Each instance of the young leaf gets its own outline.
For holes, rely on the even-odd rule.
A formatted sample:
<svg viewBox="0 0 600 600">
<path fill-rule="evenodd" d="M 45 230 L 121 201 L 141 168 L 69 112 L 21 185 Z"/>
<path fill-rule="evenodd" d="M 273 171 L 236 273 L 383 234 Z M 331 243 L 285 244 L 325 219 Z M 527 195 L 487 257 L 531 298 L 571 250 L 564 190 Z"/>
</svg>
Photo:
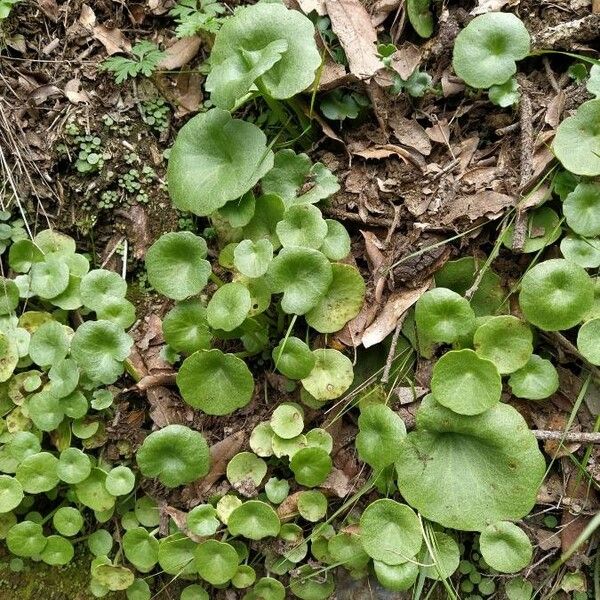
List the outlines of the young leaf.
<svg viewBox="0 0 600 600">
<path fill-rule="evenodd" d="M 485 528 L 480 535 L 480 547 L 483 558 L 490 567 L 502 573 L 515 573 L 526 567 L 530 563 L 533 553 L 532 545 L 526 533 L 513 523 L 504 521 L 494 523 Z"/>
</svg>

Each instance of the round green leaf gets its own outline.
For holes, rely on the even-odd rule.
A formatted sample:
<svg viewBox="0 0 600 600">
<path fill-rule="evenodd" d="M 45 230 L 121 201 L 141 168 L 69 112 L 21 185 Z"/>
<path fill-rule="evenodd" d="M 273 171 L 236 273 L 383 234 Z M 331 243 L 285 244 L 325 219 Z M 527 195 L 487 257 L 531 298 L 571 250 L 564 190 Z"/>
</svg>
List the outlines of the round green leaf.
<svg viewBox="0 0 600 600">
<path fill-rule="evenodd" d="M 493 362 L 501 374 L 511 373 L 525 366 L 532 355 L 533 349 L 533 335 L 528 325 L 514 316 L 504 315 L 491 318 L 476 329 L 473 340 L 475 349 L 478 355 Z"/>
<path fill-rule="evenodd" d="M 65 398 L 74 392 L 79 382 L 79 370 L 76 362 L 72 359 L 68 358 L 53 363 L 48 373 L 50 384 L 48 390 L 50 394 L 58 398 Z"/>
<path fill-rule="evenodd" d="M 179 600 L 210 600 L 208 593 L 200 585 L 196 584 L 192 584 L 183 589 L 180 596 Z"/>
<path fill-rule="evenodd" d="M 484 358 L 479 357 L 473 350 L 465 349 L 448 352 L 438 360 L 433 369 L 431 384 L 432 394 L 439 403 L 457 413 L 465 415 L 476 415 L 485 411 L 499 402 L 502 389 L 501 377 L 494 363 Z"/>
<path fill-rule="evenodd" d="M 415 308 L 415 316 L 418 332 L 425 336 L 429 340 L 436 342 L 452 343 L 467 331 L 473 329 L 475 322 L 475 315 L 468 301 L 455 292 L 445 288 L 435 288 L 424 293 L 417 302 Z"/>
<path fill-rule="evenodd" d="M 461 553 L 457 542 L 449 535 L 439 531 L 432 532 L 430 543 L 431 551 L 426 545 L 423 550 L 418 562 L 431 566 L 425 567 L 424 572 L 426 577 L 439 581 L 448 579 L 457 569 L 459 565 Z"/>
<path fill-rule="evenodd" d="M 101 320 L 106 320 L 114 323 L 124 329 L 129 328 L 136 320 L 135 306 L 130 302 L 124 298 L 109 301 L 100 309 L 96 311 L 97 318 Z M 52 302 L 56 304 L 55 300 Z"/>
<path fill-rule="evenodd" d="M 243 97 L 257 80 L 272 98 L 285 99 L 304 91 L 313 81 L 315 72 L 322 61 L 314 40 L 314 27 L 311 21 L 300 12 L 289 10 L 283 5 L 268 6 L 260 4 L 238 8 L 232 17 L 228 18 L 216 35 L 211 54 L 211 71 L 206 82 L 206 89 L 211 92 L 211 100 L 215 105 L 228 110 L 233 108 L 237 100 Z"/>
<path fill-rule="evenodd" d="M 302 433 L 304 426 L 303 414 L 297 405 L 283 403 L 274 410 L 270 420 L 270 425 L 273 432 L 280 437 L 286 439 L 294 438 Z"/>
<path fill-rule="evenodd" d="M 133 341 L 119 326 L 108 321 L 99 320 L 94 322 L 88 321 L 82 324 L 76 331 L 71 342 L 71 355 L 90 379 L 107 385 L 113 383 L 123 372 L 124 368 L 123 363 L 129 354 Z"/>
<path fill-rule="evenodd" d="M 211 272 L 210 262 L 204 260 L 207 254 L 207 248 L 205 240 L 197 236 L 189 231 L 165 233 L 149 248 L 145 259 L 149 282 L 159 293 L 176 300 L 181 300 L 199 293 L 206 285 Z M 181 131 L 185 130 L 189 123 Z"/>
<path fill-rule="evenodd" d="M 366 553 L 374 559 L 390 565 L 397 565 L 405 562 L 415 556 L 422 546 L 422 536 L 420 522 L 414 511 L 409 507 L 390 499 L 379 499 L 369 505 L 363 512 L 360 519 L 360 529 L 361 543 Z"/>
<path fill-rule="evenodd" d="M 196 535 L 201 536 L 211 536 L 215 534 L 220 524 L 219 520 L 216 517 L 217 513 L 214 507 L 209 504 L 202 504 L 195 507 L 187 514 L 186 523 L 189 530 Z"/>
<path fill-rule="evenodd" d="M 413 562 L 407 562 L 397 565 L 389 565 L 380 561 L 374 561 L 374 569 L 378 582 L 386 589 L 395 592 L 401 592 L 409 590 L 415 583 L 419 573 L 419 566 Z"/>
<path fill-rule="evenodd" d="M 220 329 L 224 331 L 231 331 L 240 326 L 246 318 L 251 308 L 251 297 L 249 291 L 242 283 L 226 283 L 216 291 L 207 305 L 206 315 L 208 323 L 213 329 Z"/>
<path fill-rule="evenodd" d="M 272 244 L 274 249 L 278 249 L 281 245 L 276 233 L 276 226 L 283 217 L 285 210 L 285 206 L 282 198 L 274 194 L 266 194 L 256 199 L 255 213 L 249 223 L 243 230 L 243 237 L 256 241 L 260 239 L 268 239 Z"/>
<path fill-rule="evenodd" d="M 350 237 L 345 227 L 337 221 L 330 219 L 326 219 L 327 229 L 327 233 L 320 250 L 327 258 L 333 261 L 342 260 L 350 253 L 351 242 Z"/>
<path fill-rule="evenodd" d="M 209 471 L 210 461 L 208 446 L 202 434 L 182 425 L 168 425 L 162 429 L 154 432 L 147 436 L 136 455 L 137 463 L 143 475 L 147 477 L 155 477 L 167 487 L 174 487 L 191 482 L 206 475 Z"/>
<path fill-rule="evenodd" d="M 359 432 L 355 442 L 360 460 L 370 465 L 373 469 L 380 470 L 395 462 L 399 454 L 401 444 L 406 435 L 406 427 L 401 417 L 387 406 L 382 404 L 372 404 L 362 408 L 358 421 Z"/>
<path fill-rule="evenodd" d="M 579 183 L 572 192 L 568 194 L 563 204 L 563 212 L 567 223 L 574 232 L 582 236 L 589 237 L 600 235 L 600 184 L 590 183 Z"/>
<path fill-rule="evenodd" d="M 277 224 L 276 231 L 281 243 L 285 247 L 292 247 L 297 246 L 317 249 L 321 247 L 327 235 L 328 229 L 327 224 L 323 218 L 320 211 L 317 207 L 310 204 L 293 205 L 286 211 L 282 220 Z"/>
<path fill-rule="evenodd" d="M 130 562 L 139 570 L 143 572 L 148 572 L 158 563 L 159 541 L 153 536 L 143 527 L 136 527 L 125 532 L 122 538 L 123 550 L 126 558 Z"/>
<path fill-rule="evenodd" d="M 130 587 L 126 589 L 126 594 L 127 600 L 151 600 L 152 593 L 148 584 L 144 579 L 136 579 Z M 198 600 L 205 600 L 203 599 L 198 597 Z"/>
<path fill-rule="evenodd" d="M 81 299 L 86 307 L 97 312 L 113 301 L 123 299 L 127 291 L 127 284 L 125 280 L 116 273 L 105 269 L 97 269 L 89 272 L 81 279 L 80 288 Z"/>
<path fill-rule="evenodd" d="M 226 470 L 227 478 L 234 488 L 239 489 L 244 489 L 250 484 L 255 490 L 260 484 L 264 478 L 267 472 L 267 466 L 266 462 L 251 452 L 242 452 L 235 455 L 229 462 Z"/>
<path fill-rule="evenodd" d="M 133 490 L 135 483 L 135 475 L 127 466 L 117 466 L 108 472 L 105 483 L 106 488 L 109 493 L 114 496 L 121 496 L 126 495 Z"/>
<path fill-rule="evenodd" d="M 359 313 L 364 301 L 365 289 L 365 283 L 357 269 L 351 265 L 339 264 L 332 264 L 332 271 L 333 279 L 326 293 L 319 301 L 317 305 L 306 314 L 306 322 L 320 333 L 333 333 L 343 328 L 346 323 L 352 319 Z"/>
<path fill-rule="evenodd" d="M 499 85 L 494 85 L 489 88 L 488 95 L 490 102 L 502 108 L 506 108 L 517 104 L 520 97 L 520 87 L 517 81 L 516 77 L 512 77 L 504 83 Z"/>
<path fill-rule="evenodd" d="M 600 266 L 600 238 L 596 238 L 586 239 L 573 234 L 569 234 L 562 239 L 560 245 L 560 249 L 564 258 L 584 268 L 596 268 Z"/>
<path fill-rule="evenodd" d="M 265 274 L 273 257 L 273 244 L 267 239 L 260 239 L 255 242 L 251 240 L 244 240 L 237 244 L 234 250 L 234 264 L 237 270 L 244 275 L 251 278 L 258 278 Z"/>
<path fill-rule="evenodd" d="M 268 273 L 274 293 L 284 292 L 281 304 L 283 311 L 289 314 L 303 315 L 315 307 L 326 293 L 333 279 L 332 266 L 322 253 L 314 249 L 298 247 L 290 247 L 282 249 L 270 264 Z"/>
<path fill-rule="evenodd" d="M 219 210 L 219 214 L 228 221 L 231 226 L 235 228 L 246 226 L 251 220 L 254 214 L 256 205 L 256 198 L 251 190 L 244 194 L 241 198 L 233 200 L 227 203 Z"/>
<path fill-rule="evenodd" d="M 115 503 L 115 498 L 107 491 L 105 486 L 106 478 L 106 473 L 98 468 L 92 468 L 90 474 L 86 479 L 75 485 L 75 490 L 78 500 L 84 505 L 95 511 L 106 511 L 112 509 Z"/>
<path fill-rule="evenodd" d="M 19 352 L 17 347 L 13 341 L 8 336 L 1 332 L 0 333 L 0 382 L 5 382 L 12 376 L 19 360 Z"/>
<path fill-rule="evenodd" d="M 273 435 L 273 430 L 268 422 L 261 422 L 251 431 L 249 442 L 250 447 L 257 456 L 264 457 L 268 457 L 273 455 L 272 441 Z"/>
<path fill-rule="evenodd" d="M 550 361 L 533 354 L 525 366 L 511 374 L 508 382 L 513 394 L 518 397 L 533 400 L 540 400 L 548 397 L 555 393 L 559 386 L 559 379 L 557 371 Z"/>
<path fill-rule="evenodd" d="M 254 383 L 251 373 L 243 360 L 230 354 L 225 354 L 219 350 L 214 349 L 209 351 L 199 351 L 184 360 L 177 376 L 177 384 L 184 400 L 190 405 L 211 415 L 223 415 L 228 414 L 244 406 L 250 402 L 254 389 Z"/>
<path fill-rule="evenodd" d="M 54 527 L 59 534 L 70 537 L 75 535 L 81 531 L 84 523 L 83 517 L 80 511 L 73 507 L 65 506 L 59 508 L 54 514 L 52 522 Z"/>
<path fill-rule="evenodd" d="M 433 32 L 433 17 L 430 8 L 430 4 L 429 0 L 407 0 L 407 13 L 410 23 L 420 37 L 427 38 L 431 36 Z"/>
<path fill-rule="evenodd" d="M 16 477 L 25 492 L 33 494 L 50 491 L 58 484 L 59 480 L 57 472 L 58 459 L 48 452 L 39 452 L 39 453 L 28 456 L 17 466 Z"/>
<path fill-rule="evenodd" d="M 290 579 L 290 590 L 294 595 L 302 600 L 325 600 L 333 595 L 335 588 L 335 582 L 331 572 L 324 572 L 307 564 L 304 564 L 294 571 L 294 575 Z"/>
<path fill-rule="evenodd" d="M 10 246 L 8 259 L 9 265 L 13 270 L 19 273 L 25 273 L 29 271 L 33 263 L 44 261 L 44 254 L 33 242 L 28 239 L 23 239 L 15 242 Z"/>
<path fill-rule="evenodd" d="M 594 296 L 594 288 L 593 281 L 582 268 L 564 259 L 553 259 L 537 264 L 526 273 L 522 280 L 519 300 L 521 308 L 526 319 L 534 325 L 546 331 L 557 331 L 571 328 L 580 322 L 585 314 L 592 307 Z"/>
<path fill-rule="evenodd" d="M 600 318 L 595 318 L 583 324 L 578 331 L 577 340 L 577 346 L 583 357 L 591 363 L 595 365 L 600 365 Z"/>
<path fill-rule="evenodd" d="M 37 364 L 43 367 L 52 365 L 61 361 L 65 358 L 69 350 L 69 341 L 66 328 L 61 324 L 55 321 L 50 321 L 43 324 L 32 334 L 29 347 L 29 354 L 31 359 Z"/>
<path fill-rule="evenodd" d="M 12 313 L 17 308 L 19 301 L 19 288 L 12 280 L 0 277 L 0 315 L 6 315 Z"/>
<path fill-rule="evenodd" d="M 416 430 L 408 434 L 407 443 L 403 444 L 396 466 L 399 490 L 406 501 L 428 519 L 450 528 L 469 531 L 482 529 L 492 522 L 509 519 L 519 519 L 530 511 L 535 504 L 537 491 L 545 472 L 545 462 L 535 438 L 521 415 L 511 406 L 499 403 L 479 415 L 467 416 L 457 414 L 438 404 L 430 394 L 423 400 L 416 417 Z"/>
<path fill-rule="evenodd" d="M 335 399 L 342 395 L 352 384 L 354 377 L 352 363 L 349 358 L 340 352 L 334 349 L 319 349 L 312 352 L 315 358 L 315 365 L 309 375 L 302 379 L 302 383 L 307 392 L 317 399 L 322 401 Z"/>
<path fill-rule="evenodd" d="M 113 539 L 110 533 L 104 529 L 99 529 L 90 534 L 87 540 L 87 544 L 90 551 L 96 557 L 106 556 L 110 554 L 113 544 Z"/>
<path fill-rule="evenodd" d="M 19 505 L 24 497 L 23 488 L 20 482 L 16 479 L 7 475 L 0 475 L 0 513 L 7 513 L 11 511 Z"/>
<path fill-rule="evenodd" d="M 283 339 L 272 352 L 272 357 L 275 363 L 275 366 L 282 374 L 291 379 L 301 379 L 308 376 L 315 365 L 316 359 L 307 344 L 298 338 L 290 335 L 287 339 Z"/>
<path fill-rule="evenodd" d="M 332 467 L 332 462 L 331 458 L 327 452 L 321 448 L 317 447 L 308 447 L 298 450 L 292 457 L 290 463 L 290 468 L 294 474 L 296 481 L 301 485 L 308 487 L 315 487 L 320 485 L 327 479 Z"/>
<path fill-rule="evenodd" d="M 561 234 L 560 219 L 557 213 L 548 207 L 543 206 L 529 213 L 526 230 L 526 235 L 523 246 L 523 253 L 530 253 L 537 252 L 543 248 L 552 244 L 559 238 Z M 507 229 L 502 239 L 504 244 L 507 248 L 512 249 L 514 236 L 514 224 L 511 224 Z"/>
<path fill-rule="evenodd" d="M 9 551 L 16 556 L 25 557 L 30 557 L 41 554 L 47 542 L 47 538 L 43 534 L 43 530 L 40 524 L 28 520 L 15 524 L 8 532 L 6 538 L 6 543 Z"/>
<path fill-rule="evenodd" d="M 127 590 L 133 583 L 135 578 L 133 572 L 126 567 L 109 564 L 101 564 L 95 567 L 92 567 L 92 573 L 93 579 L 105 586 L 108 590 L 115 591 Z"/>
<path fill-rule="evenodd" d="M 234 118 L 225 110 L 214 108 L 191 119 L 181 128 L 170 153 L 168 169 L 168 189 L 174 204 L 181 210 L 186 210 L 205 217 L 250 190 L 273 165 L 273 154 L 266 144 L 266 136 L 256 125 Z M 211 60 L 216 56 L 214 45 Z"/>
<path fill-rule="evenodd" d="M 181 533 L 177 533 L 159 540 L 159 551 L 158 558 L 161 569 L 170 575 L 179 576 L 188 576 L 195 575 L 197 571 L 195 565 L 194 554 L 198 545 L 185 535 Z"/>
<path fill-rule="evenodd" d="M 30 270 L 30 288 L 32 293 L 44 299 L 51 299 L 57 296 L 66 290 L 69 283 L 69 268 L 66 262 L 57 257 L 47 257 L 43 262 L 33 263 Z"/>
<path fill-rule="evenodd" d="M 313 490 L 308 491 L 302 491 L 298 496 L 297 504 L 299 514 L 305 519 L 311 522 L 316 522 L 324 518 L 327 512 L 327 505 L 328 507 L 327 497 L 321 492 Z"/>
<path fill-rule="evenodd" d="M 454 43 L 453 66 L 456 74 L 472 87 L 479 88 L 487 88 L 504 83 L 516 73 L 516 61 L 523 59 L 530 53 L 530 36 L 522 21 L 513 13 L 491 12 L 475 17 L 458 35 Z"/>
<path fill-rule="evenodd" d="M 49 565 L 56 566 L 60 566 L 68 564 L 74 558 L 74 548 L 71 542 L 63 537 L 55 535 L 51 535 L 46 540 L 47 542 L 43 550 L 40 555 L 42 561 Z"/>
<path fill-rule="evenodd" d="M 215 540 L 207 540 L 197 546 L 194 554 L 195 564 L 197 570 L 201 578 L 213 585 L 220 585 L 226 583 L 235 575 L 238 565 L 238 554 L 230 544 L 219 542 Z"/>
<path fill-rule="evenodd" d="M 162 327 L 165 340 L 175 351 L 190 354 L 198 350 L 206 350 L 210 348 L 212 336 L 208 327 L 205 307 L 197 299 L 191 299 L 179 303 L 167 313 L 163 321 Z"/>
<path fill-rule="evenodd" d="M 600 131 L 597 126 L 600 116 L 600 99 L 596 99 L 584 103 L 579 107 L 575 115 L 564 119 L 558 127 L 553 144 L 553 149 L 556 156 L 567 170 L 575 174 L 594 177 L 600 174 Z"/>
<path fill-rule="evenodd" d="M 481 553 L 487 564 L 494 569 L 503 573 L 514 573 L 519 571 L 529 564 L 533 554 L 533 550 L 530 540 L 523 530 L 511 522 L 496 522 L 485 528 L 480 535 L 480 547 Z"/>
<path fill-rule="evenodd" d="M 280 529 L 280 520 L 275 511 L 266 503 L 256 500 L 250 500 L 233 510 L 228 519 L 227 527 L 232 535 L 240 535 L 248 539 L 259 540 L 264 538 L 277 536 Z"/>
<path fill-rule="evenodd" d="M 28 398 L 27 407 L 31 419 L 36 426 L 43 431 L 51 431 L 57 428 L 64 418 L 64 413 L 59 399 L 53 396 L 45 390 L 41 392 L 33 395 Z"/>
<path fill-rule="evenodd" d="M 90 475 L 92 466 L 89 457 L 83 452 L 76 448 L 67 448 L 61 452 L 57 466 L 57 474 L 60 479 L 66 483 L 71 484 L 77 484 L 85 480 Z"/>
</svg>

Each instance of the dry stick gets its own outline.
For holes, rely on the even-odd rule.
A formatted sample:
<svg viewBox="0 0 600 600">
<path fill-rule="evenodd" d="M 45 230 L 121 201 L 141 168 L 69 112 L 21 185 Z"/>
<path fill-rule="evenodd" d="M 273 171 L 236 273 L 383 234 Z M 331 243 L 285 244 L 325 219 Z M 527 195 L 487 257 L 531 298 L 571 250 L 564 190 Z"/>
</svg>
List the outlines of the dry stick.
<svg viewBox="0 0 600 600">
<path fill-rule="evenodd" d="M 532 109 L 531 100 L 526 89 L 524 80 L 521 79 L 522 94 L 520 112 L 520 147 L 521 145 L 520 160 L 521 165 L 520 172 L 520 183 L 519 188 L 521 193 L 530 176 L 532 171 L 533 139 Z M 527 222 L 527 214 L 526 210 L 522 209 L 519 202 L 517 206 L 517 213 L 515 223 L 512 248 L 518 252 L 522 251 L 525 243 Z"/>
<path fill-rule="evenodd" d="M 566 432 L 558 430 L 532 430 L 532 431 L 537 440 L 559 440 L 566 443 L 583 443 L 600 444 L 600 432 L 594 432 L 590 433 L 582 432 Z"/>
<path fill-rule="evenodd" d="M 391 369 L 395 356 L 397 344 L 404 320 L 405 320 L 405 315 L 402 315 L 399 319 L 396 326 L 391 343 L 390 348 L 381 379 L 381 383 L 387 383 L 389 379 Z"/>
<path fill-rule="evenodd" d="M 368 215 L 365 222 L 358 213 L 352 213 L 344 210 L 331 207 L 324 207 L 323 212 L 340 220 L 345 220 L 359 223 L 365 225 L 371 225 L 389 228 L 398 226 L 399 222 L 395 224 L 395 219 L 393 219 Z"/>
</svg>

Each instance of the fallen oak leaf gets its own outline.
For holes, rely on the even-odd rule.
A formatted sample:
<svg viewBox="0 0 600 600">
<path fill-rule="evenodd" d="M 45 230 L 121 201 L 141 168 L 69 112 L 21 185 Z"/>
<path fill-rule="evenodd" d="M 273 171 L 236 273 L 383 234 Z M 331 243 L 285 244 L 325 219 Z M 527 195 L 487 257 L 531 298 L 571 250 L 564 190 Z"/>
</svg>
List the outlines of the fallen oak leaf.
<svg viewBox="0 0 600 600">
<path fill-rule="evenodd" d="M 164 56 L 157 65 L 157 68 L 169 71 L 177 69 L 185 65 L 196 56 L 201 44 L 201 38 L 194 36 L 181 38 L 164 50 Z"/>
<path fill-rule="evenodd" d="M 109 28 L 103 25 L 97 25 L 93 27 L 92 32 L 93 37 L 105 47 L 108 55 L 112 55 L 118 53 L 126 53 L 130 52 L 132 48 L 131 44 L 124 35 L 120 29 L 116 28 Z"/>
</svg>

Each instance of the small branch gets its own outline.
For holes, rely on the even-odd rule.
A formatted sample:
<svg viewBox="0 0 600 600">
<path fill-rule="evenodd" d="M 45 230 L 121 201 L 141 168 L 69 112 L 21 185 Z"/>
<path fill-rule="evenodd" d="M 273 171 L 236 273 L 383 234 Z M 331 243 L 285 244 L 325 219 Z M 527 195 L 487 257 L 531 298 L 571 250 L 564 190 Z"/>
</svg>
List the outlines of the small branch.
<svg viewBox="0 0 600 600">
<path fill-rule="evenodd" d="M 391 343 L 390 348 L 381 379 L 381 383 L 388 383 L 391 369 L 396 354 L 396 350 L 397 344 L 404 320 L 406 319 L 404 315 L 399 319 L 395 329 Z"/>
<path fill-rule="evenodd" d="M 587 433 L 585 432 L 567 432 L 556 430 L 532 430 L 532 431 L 537 440 L 558 440 L 567 443 L 579 443 L 600 444 L 600 432 Z"/>
<path fill-rule="evenodd" d="M 524 84 L 524 80 L 520 80 L 522 92 L 520 111 L 520 183 L 519 187 L 522 192 L 532 173 L 533 142 L 532 104 Z M 526 210 L 522 209 L 519 202 L 517 206 L 517 211 L 514 229 L 512 249 L 518 252 L 522 251 L 525 243 L 527 228 L 527 214 Z"/>
<path fill-rule="evenodd" d="M 393 219 L 368 215 L 365 222 L 358 213 L 352 213 L 344 210 L 332 207 L 323 207 L 322 211 L 326 214 L 342 221 L 350 221 L 359 223 L 363 225 L 370 225 L 380 227 L 392 228 L 392 226 L 397 227 L 400 223 L 395 223 L 395 219 Z"/>
</svg>

